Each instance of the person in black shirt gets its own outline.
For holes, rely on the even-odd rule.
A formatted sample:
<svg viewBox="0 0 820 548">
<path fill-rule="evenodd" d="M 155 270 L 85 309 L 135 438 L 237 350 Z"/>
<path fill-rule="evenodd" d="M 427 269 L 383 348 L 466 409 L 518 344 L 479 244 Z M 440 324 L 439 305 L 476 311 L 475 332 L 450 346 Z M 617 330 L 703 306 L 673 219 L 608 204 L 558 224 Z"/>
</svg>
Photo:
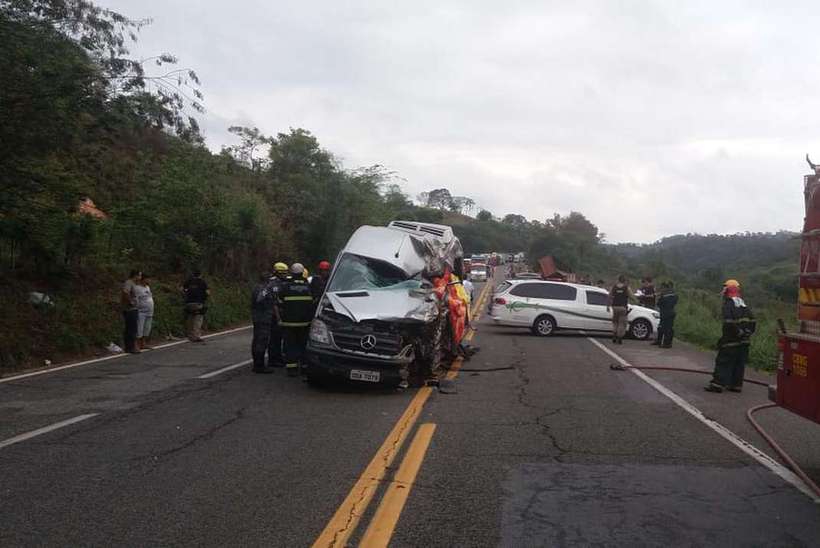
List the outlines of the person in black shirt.
<svg viewBox="0 0 820 548">
<path fill-rule="evenodd" d="M 655 288 L 651 277 L 646 277 L 642 282 L 640 304 L 645 307 L 655 309 L 656 297 Z"/>
<path fill-rule="evenodd" d="M 317 273 L 310 278 L 310 289 L 315 302 L 317 305 L 323 294 L 331 271 L 331 264 L 327 261 L 321 261 L 318 265 Z"/>
<path fill-rule="evenodd" d="M 265 365 L 265 356 L 270 342 L 272 325 L 275 320 L 276 311 L 275 294 L 272 287 L 273 282 L 269 273 L 265 273 L 260 277 L 259 282 L 254 288 L 251 295 L 251 313 L 253 325 L 253 333 L 251 349 L 253 364 L 252 370 L 256 373 L 272 373 L 273 369 Z"/>
<path fill-rule="evenodd" d="M 617 344 L 622 344 L 622 340 L 626 333 L 627 326 L 628 308 L 629 299 L 632 293 L 630 288 L 624 275 L 620 275 L 617 282 L 610 291 L 608 311 L 612 307 L 613 338 L 613 342 Z"/>
<path fill-rule="evenodd" d="M 210 293 L 208 285 L 201 276 L 201 272 L 197 270 L 193 272 L 192 276 L 185 282 L 181 288 L 184 296 L 186 320 L 186 334 L 189 340 L 193 342 L 203 342 L 201 335 L 201 330 L 206 310 L 206 303 Z"/>
<path fill-rule="evenodd" d="M 662 283 L 660 293 L 657 304 L 660 315 L 660 323 L 658 328 L 657 339 L 651 344 L 666 348 L 671 348 L 674 332 L 675 308 L 678 302 L 678 297 L 675 292 L 673 283 L 671 281 Z"/>
</svg>

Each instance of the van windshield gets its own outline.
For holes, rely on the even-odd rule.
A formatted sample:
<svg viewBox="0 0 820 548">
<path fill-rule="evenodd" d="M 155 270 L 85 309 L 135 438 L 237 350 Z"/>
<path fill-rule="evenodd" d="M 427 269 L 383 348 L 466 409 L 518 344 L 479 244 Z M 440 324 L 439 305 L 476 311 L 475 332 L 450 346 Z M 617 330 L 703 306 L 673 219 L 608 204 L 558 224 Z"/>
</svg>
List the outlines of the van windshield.
<svg viewBox="0 0 820 548">
<path fill-rule="evenodd" d="M 332 292 L 364 290 L 376 290 L 412 288 L 420 286 L 420 280 L 411 278 L 402 270 L 387 262 L 348 253 L 343 255 L 330 283 L 328 291 Z"/>
</svg>

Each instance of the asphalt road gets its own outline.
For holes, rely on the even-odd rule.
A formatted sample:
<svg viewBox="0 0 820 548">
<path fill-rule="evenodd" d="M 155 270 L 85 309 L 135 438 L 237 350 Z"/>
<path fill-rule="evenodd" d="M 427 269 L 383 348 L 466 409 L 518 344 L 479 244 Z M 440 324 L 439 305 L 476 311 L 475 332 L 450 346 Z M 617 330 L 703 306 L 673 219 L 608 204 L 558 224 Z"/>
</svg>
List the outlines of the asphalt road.
<svg viewBox="0 0 820 548">
<path fill-rule="evenodd" d="M 454 392 L 316 389 L 282 374 L 254 375 L 247 364 L 207 378 L 196 378 L 249 359 L 249 331 L 211 338 L 206 345 L 187 344 L 26 378 L 0 380 L 0 546 L 304 546 L 334 538 L 335 545 L 448 546 L 817 546 L 820 538 L 820 505 L 633 373 L 609 370 L 614 358 L 583 334 L 562 334 L 545 340 L 520 330 L 497 327 L 481 317 L 474 341 L 482 350 L 452 375 Z M 743 420 L 746 407 L 766 401 L 765 389 L 748 389 L 741 395 L 712 395 L 700 390 L 706 376 L 653 372 L 651 377 L 760 450 L 769 452 Z M 761 420 L 815 479 L 820 479 L 820 427 L 777 409 L 761 413 Z M 633 365 L 665 363 L 709 368 L 710 355 L 682 345 L 665 352 L 634 340 L 610 349 Z M 38 430 L 76 420 L 48 432 Z"/>
</svg>

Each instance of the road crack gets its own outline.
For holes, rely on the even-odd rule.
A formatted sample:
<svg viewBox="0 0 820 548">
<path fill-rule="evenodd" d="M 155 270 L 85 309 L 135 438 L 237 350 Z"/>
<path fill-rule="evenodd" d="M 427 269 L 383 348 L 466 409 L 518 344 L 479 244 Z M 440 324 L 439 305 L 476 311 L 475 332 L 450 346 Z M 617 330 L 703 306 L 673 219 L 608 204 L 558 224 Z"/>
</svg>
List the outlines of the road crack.
<svg viewBox="0 0 820 548">
<path fill-rule="evenodd" d="M 195 436 L 184 443 L 155 454 L 151 454 L 134 457 L 128 460 L 137 461 L 146 459 L 150 459 L 155 462 L 163 458 L 177 453 L 195 445 L 200 442 L 213 438 L 218 432 L 240 420 L 245 417 L 245 408 L 241 408 L 236 411 L 233 416 L 222 422 L 213 426 L 204 432 Z"/>
</svg>

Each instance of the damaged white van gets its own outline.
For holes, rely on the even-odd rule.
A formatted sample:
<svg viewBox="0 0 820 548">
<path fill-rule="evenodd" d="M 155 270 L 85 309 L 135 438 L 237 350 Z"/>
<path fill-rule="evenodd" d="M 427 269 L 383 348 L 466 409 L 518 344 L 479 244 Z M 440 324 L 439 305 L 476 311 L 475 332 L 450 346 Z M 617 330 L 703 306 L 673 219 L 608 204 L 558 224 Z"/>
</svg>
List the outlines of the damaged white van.
<svg viewBox="0 0 820 548">
<path fill-rule="evenodd" d="M 446 304 L 433 290 L 432 280 L 448 271 L 462 276 L 463 254 L 460 242 L 449 226 L 395 220 L 386 227 L 363 226 L 356 230 L 338 256 L 311 326 L 304 367 L 308 380 L 314 382 L 333 380 L 406 386 L 410 378 L 436 369 L 450 350 Z"/>
</svg>

